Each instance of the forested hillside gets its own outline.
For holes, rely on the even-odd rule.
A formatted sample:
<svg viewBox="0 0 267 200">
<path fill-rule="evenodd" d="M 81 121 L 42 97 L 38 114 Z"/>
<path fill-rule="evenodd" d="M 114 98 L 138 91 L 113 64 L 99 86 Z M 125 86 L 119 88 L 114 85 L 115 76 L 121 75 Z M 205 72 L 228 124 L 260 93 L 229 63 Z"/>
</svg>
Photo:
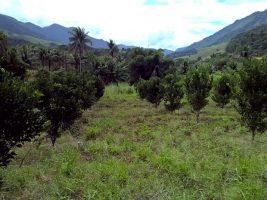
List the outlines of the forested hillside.
<svg viewBox="0 0 267 200">
<path fill-rule="evenodd" d="M 262 56 L 267 54 L 267 26 L 260 26 L 260 27 L 239 35 L 232 39 L 229 43 L 226 49 L 227 52 L 236 54 L 238 55 L 246 53 L 249 55 L 256 56 Z"/>
</svg>

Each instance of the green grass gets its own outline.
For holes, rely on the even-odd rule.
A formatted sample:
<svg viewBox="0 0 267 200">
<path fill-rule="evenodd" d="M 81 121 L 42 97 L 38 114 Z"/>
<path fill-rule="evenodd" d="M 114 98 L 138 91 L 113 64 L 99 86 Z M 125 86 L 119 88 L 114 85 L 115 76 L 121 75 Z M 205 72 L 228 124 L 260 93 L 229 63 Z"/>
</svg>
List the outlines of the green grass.
<svg viewBox="0 0 267 200">
<path fill-rule="evenodd" d="M 208 47 L 202 48 L 198 50 L 197 54 L 192 55 L 190 56 L 186 56 L 186 58 L 198 59 L 196 58 L 201 57 L 203 59 L 210 57 L 212 54 L 217 53 L 225 53 L 226 49 L 226 45 L 227 47 L 228 43 L 223 43 L 221 44 L 215 45 Z"/>
<path fill-rule="evenodd" d="M 54 149 L 49 141 L 45 141 L 37 148 L 32 144 L 27 144 L 22 148 L 17 150 L 18 155 L 8 168 L 0 170 L 1 183 L 0 198 L 5 199 L 226 199 L 266 199 L 267 193 L 267 134 L 256 135 L 256 141 L 252 144 L 250 135 L 244 127 L 240 126 L 239 117 L 232 105 L 228 105 L 224 110 L 216 107 L 211 100 L 200 116 L 200 123 L 196 125 L 196 119 L 187 105 L 174 113 L 167 113 L 162 105 L 156 108 L 138 98 L 134 90 L 125 84 L 120 84 L 118 87 L 114 85 L 108 87 L 103 98 L 91 109 L 85 112 L 79 123 L 79 136 L 73 137 L 67 131 L 58 141 Z M 19 163 L 29 148 L 33 148 L 20 169 Z"/>
</svg>

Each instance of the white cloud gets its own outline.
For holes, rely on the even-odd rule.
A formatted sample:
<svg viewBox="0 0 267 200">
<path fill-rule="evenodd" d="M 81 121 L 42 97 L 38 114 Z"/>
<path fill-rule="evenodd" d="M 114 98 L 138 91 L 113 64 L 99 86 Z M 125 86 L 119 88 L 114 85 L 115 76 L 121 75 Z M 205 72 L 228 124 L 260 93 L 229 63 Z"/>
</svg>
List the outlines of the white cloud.
<svg viewBox="0 0 267 200">
<path fill-rule="evenodd" d="M 217 0 L 160 0 L 158 5 L 145 5 L 146 0 L 44 0 L 0 0 L 0 12 L 13 16 L 21 16 L 18 18 L 44 26 L 53 23 L 58 23 L 67 26 L 81 26 L 90 32 L 92 36 L 105 39 L 113 39 L 118 43 L 127 43 L 132 45 L 167 48 L 173 49 L 184 46 L 201 39 L 222 28 L 225 24 L 229 24 L 256 11 L 264 10 L 267 6 L 267 1 L 245 1 L 245 3 L 237 3 L 231 4 L 227 3 L 221 3 Z M 20 13 L 11 13 L 16 10 Z"/>
</svg>

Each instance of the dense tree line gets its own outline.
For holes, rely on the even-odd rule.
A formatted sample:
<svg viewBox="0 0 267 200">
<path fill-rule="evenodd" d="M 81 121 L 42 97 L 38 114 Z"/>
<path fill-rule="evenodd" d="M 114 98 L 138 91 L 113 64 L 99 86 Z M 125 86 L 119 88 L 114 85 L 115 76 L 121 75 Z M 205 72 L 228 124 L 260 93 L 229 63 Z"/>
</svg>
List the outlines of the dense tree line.
<svg viewBox="0 0 267 200">
<path fill-rule="evenodd" d="M 247 56 L 262 56 L 266 54 L 267 52 L 267 26 L 261 26 L 259 27 L 254 29 L 250 31 L 243 33 L 240 34 L 232 39 L 227 46 L 226 51 L 229 53 L 231 53 L 239 55 L 246 57 Z"/>
</svg>

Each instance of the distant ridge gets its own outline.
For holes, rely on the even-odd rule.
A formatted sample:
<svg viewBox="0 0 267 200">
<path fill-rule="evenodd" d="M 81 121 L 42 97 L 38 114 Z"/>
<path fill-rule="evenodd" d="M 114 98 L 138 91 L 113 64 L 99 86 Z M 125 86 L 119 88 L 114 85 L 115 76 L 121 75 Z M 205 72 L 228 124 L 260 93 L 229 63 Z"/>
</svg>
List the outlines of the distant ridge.
<svg viewBox="0 0 267 200">
<path fill-rule="evenodd" d="M 19 21 L 12 17 L 1 14 L 0 15 L 0 30 L 1 30 L 7 33 L 12 41 L 12 42 L 23 43 L 37 43 L 40 41 L 44 41 L 47 43 L 52 43 L 63 44 L 65 45 L 69 43 L 69 38 L 70 34 L 69 34 L 72 29 L 72 27 L 65 27 L 61 25 L 57 24 L 53 24 L 49 26 L 43 28 L 39 26 L 29 22 L 24 23 Z M 90 47 L 97 48 L 107 48 L 107 42 L 101 39 L 97 39 L 90 36 L 89 37 L 92 42 L 92 46 Z"/>
<path fill-rule="evenodd" d="M 177 49 L 176 52 L 180 52 L 192 50 L 196 49 L 196 50 L 207 47 L 228 42 L 233 38 L 238 35 L 245 32 L 249 31 L 263 25 L 267 25 L 267 9 L 264 11 L 260 12 L 256 12 L 242 19 L 238 20 L 237 20 L 232 24 L 226 27 L 212 35 L 198 42 L 196 42 L 187 47 Z"/>
</svg>

